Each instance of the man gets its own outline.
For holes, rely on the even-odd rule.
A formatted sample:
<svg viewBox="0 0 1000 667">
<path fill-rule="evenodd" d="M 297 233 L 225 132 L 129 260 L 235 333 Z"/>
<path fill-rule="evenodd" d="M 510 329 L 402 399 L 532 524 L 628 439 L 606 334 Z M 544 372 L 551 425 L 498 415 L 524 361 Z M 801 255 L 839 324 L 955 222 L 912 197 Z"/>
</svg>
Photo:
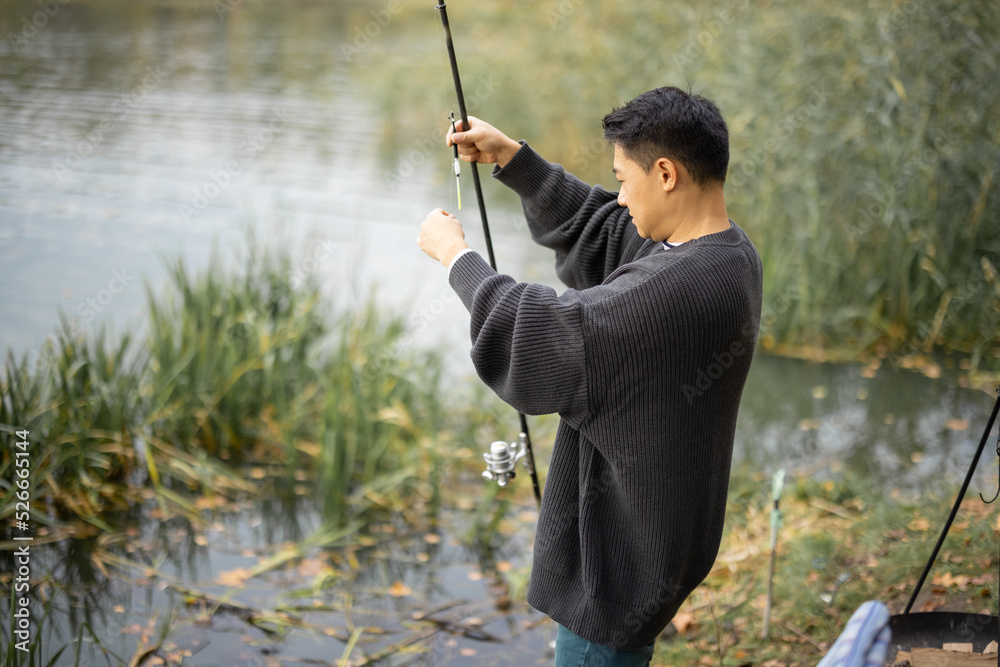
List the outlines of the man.
<svg viewBox="0 0 1000 667">
<path fill-rule="evenodd" d="M 756 341 L 761 305 L 761 262 L 750 239 L 727 215 L 723 191 L 729 156 L 727 127 L 717 107 L 709 100 L 670 86 L 644 93 L 603 118 L 604 136 L 614 147 L 614 172 L 622 186 L 618 195 L 585 184 L 478 118 L 449 137 L 465 161 L 497 164 L 492 175 L 520 195 L 533 240 L 556 251 L 557 274 L 570 289 L 558 296 L 549 286 L 521 283 L 495 272 L 480 255 L 468 249 L 459 220 L 437 208 L 422 222 L 419 247 L 449 268 L 449 281 L 471 314 L 472 359 L 480 377 L 506 402 L 526 414 L 560 413 L 536 534 L 527 602 L 559 623 L 555 664 L 646 665 L 656 637 L 714 564 L 722 534 L 737 410 Z"/>
</svg>

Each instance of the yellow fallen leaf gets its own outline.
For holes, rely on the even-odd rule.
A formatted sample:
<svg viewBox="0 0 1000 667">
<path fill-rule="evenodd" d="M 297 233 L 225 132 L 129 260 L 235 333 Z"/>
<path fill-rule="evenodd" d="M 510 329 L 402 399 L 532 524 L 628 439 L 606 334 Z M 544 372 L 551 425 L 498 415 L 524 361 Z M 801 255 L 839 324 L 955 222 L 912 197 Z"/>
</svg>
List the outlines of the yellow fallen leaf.
<svg viewBox="0 0 1000 667">
<path fill-rule="evenodd" d="M 252 575 L 251 571 L 245 568 L 237 568 L 220 573 L 215 580 L 219 585 L 235 587 L 242 586 L 245 582 Z"/>
<path fill-rule="evenodd" d="M 926 518 L 922 517 L 917 517 L 910 521 L 908 528 L 915 531 L 927 531 L 930 527 L 930 522 Z"/>
<path fill-rule="evenodd" d="M 692 624 L 694 622 L 694 618 L 693 614 L 686 612 L 680 612 L 674 616 L 672 621 L 679 634 L 684 634 Z"/>
<path fill-rule="evenodd" d="M 395 581 L 389 588 L 389 594 L 395 597 L 400 597 L 409 595 L 412 591 L 410 587 L 399 581 Z"/>
<path fill-rule="evenodd" d="M 949 418 L 946 423 L 946 428 L 950 430 L 959 431 L 964 431 L 968 429 L 970 424 L 969 420 L 953 418 Z"/>
<path fill-rule="evenodd" d="M 513 567 L 511 563 L 507 561 L 501 561 L 497 563 L 496 568 L 498 572 L 505 573 L 511 571 Z"/>
<path fill-rule="evenodd" d="M 467 647 L 460 648 L 460 654 L 463 656 L 470 657 L 476 655 L 477 653 L 476 649 Z"/>
<path fill-rule="evenodd" d="M 436 544 L 440 543 L 441 539 L 439 535 L 433 533 L 429 533 L 424 536 L 425 542 L 432 544 Z"/>
<path fill-rule="evenodd" d="M 802 419 L 799 425 L 799 429 L 803 431 L 818 430 L 820 427 L 820 421 L 816 419 Z"/>
<path fill-rule="evenodd" d="M 327 567 L 325 562 L 321 559 L 317 558 L 304 558 L 298 565 L 297 570 L 300 575 L 306 577 L 314 576 Z"/>
<path fill-rule="evenodd" d="M 469 580 L 474 581 L 482 580 L 483 576 L 482 572 L 478 571 L 470 571 L 467 576 Z"/>
</svg>

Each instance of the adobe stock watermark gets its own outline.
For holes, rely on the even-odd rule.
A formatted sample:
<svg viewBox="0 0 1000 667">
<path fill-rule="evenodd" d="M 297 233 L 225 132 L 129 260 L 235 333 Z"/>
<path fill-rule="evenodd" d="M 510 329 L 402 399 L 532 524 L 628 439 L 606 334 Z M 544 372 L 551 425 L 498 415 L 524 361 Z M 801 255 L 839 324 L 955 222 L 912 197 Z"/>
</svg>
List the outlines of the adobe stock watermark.
<svg viewBox="0 0 1000 667">
<path fill-rule="evenodd" d="M 1000 281 L 997 267 L 1000 266 L 1000 257 L 995 253 L 988 253 L 980 256 L 980 265 L 976 274 L 958 287 L 952 288 L 943 295 L 939 311 L 934 318 L 921 320 L 916 324 L 914 332 L 897 351 L 888 352 L 887 359 L 893 366 L 897 366 L 901 359 L 920 352 L 929 353 L 937 342 L 943 324 L 951 307 L 958 308 L 968 301 L 975 303 L 984 290 L 1000 290 Z M 991 255 L 996 264 L 986 255 Z"/>
<path fill-rule="evenodd" d="M 891 184 L 886 184 L 879 181 L 868 181 L 864 195 L 868 200 L 861 207 L 859 217 L 856 224 L 846 223 L 846 231 L 850 240 L 855 241 L 885 219 L 886 212 L 893 206 L 911 183 L 922 172 L 932 169 L 941 156 L 956 145 L 955 138 L 945 134 L 934 137 L 931 147 L 924 148 L 918 155 L 910 157 L 904 164 Z"/>
<path fill-rule="evenodd" d="M 122 293 L 135 280 L 136 276 L 129 273 L 127 267 L 111 270 L 111 277 L 106 287 L 99 290 L 95 294 L 80 301 L 74 310 L 78 317 L 69 321 L 69 334 L 76 334 L 80 332 L 82 326 L 89 325 L 98 315 L 108 309 L 118 294 Z"/>
<path fill-rule="evenodd" d="M 428 135 L 413 142 L 413 148 L 401 157 L 394 171 L 387 171 L 383 173 L 383 178 L 390 192 L 395 193 L 402 182 L 416 173 L 419 167 L 436 156 L 444 155 L 447 149 L 446 142 L 448 126 L 443 123 L 434 128 Z M 483 79 L 480 79 L 477 86 L 470 96 L 466 97 L 467 107 L 474 107 L 481 106 L 497 89 L 497 83 L 492 73 Z M 449 161 L 452 153 L 447 152 Z"/>
<path fill-rule="evenodd" d="M 8 32 L 7 38 L 15 55 L 21 58 L 25 57 L 25 48 L 30 40 L 37 36 L 41 30 L 47 26 L 50 20 L 57 16 L 62 6 L 67 4 L 70 0 L 37 0 L 37 4 L 42 9 L 33 14 L 30 19 L 26 16 L 21 17 L 22 27 L 19 33 Z"/>
<path fill-rule="evenodd" d="M 656 593 L 641 606 L 628 612 L 622 620 L 623 626 L 616 631 L 614 637 L 614 644 L 623 644 L 631 633 L 633 633 L 650 621 L 661 614 L 665 606 L 679 605 L 684 600 L 677 600 L 678 595 L 682 590 L 682 585 L 671 577 L 667 576 L 661 578 L 657 586 Z"/>
<path fill-rule="evenodd" d="M 761 331 L 768 331 L 774 324 L 780 315 L 787 311 L 800 296 L 798 288 L 790 287 L 778 293 L 773 299 L 774 305 L 770 305 L 762 309 L 759 327 L 754 327 L 752 322 L 748 321 L 744 324 L 740 337 L 733 341 L 724 349 L 711 355 L 713 360 L 704 368 L 697 369 L 692 384 L 686 383 L 680 388 L 689 405 L 693 405 L 695 399 L 704 395 L 735 363 L 740 357 L 754 351 L 754 342 L 760 339 Z"/>
<path fill-rule="evenodd" d="M 891 29 L 900 29 L 910 22 L 913 21 L 925 3 L 920 0 L 906 0 L 905 2 L 899 3 L 893 3 L 889 11 L 880 15 L 876 22 L 879 30 L 884 38 L 888 38 Z"/>
<path fill-rule="evenodd" d="M 577 148 L 570 157 L 570 161 L 574 169 L 581 170 L 585 168 L 598 159 L 607 158 L 613 149 L 606 139 L 601 136 L 594 139 Z"/>
<path fill-rule="evenodd" d="M 459 298 L 456 292 L 449 286 L 442 289 L 438 296 L 425 305 L 414 305 L 408 318 L 406 330 L 389 345 L 382 345 L 366 362 L 364 368 L 364 378 L 370 380 L 389 368 L 392 362 L 400 358 L 403 352 L 411 346 L 416 336 L 422 333 L 444 313 L 448 305 L 454 302 Z"/>
<path fill-rule="evenodd" d="M 263 151 L 288 124 L 292 118 L 290 113 L 285 107 L 273 111 L 269 123 L 255 134 L 250 136 L 238 147 L 237 152 L 241 159 L 229 159 L 223 169 L 210 172 L 210 179 L 195 188 L 190 204 L 178 204 L 178 213 L 185 223 L 189 222 L 203 211 L 221 194 L 230 186 L 235 177 Z"/>
<path fill-rule="evenodd" d="M 745 152 L 743 158 L 738 165 L 730 167 L 727 179 L 727 185 L 732 184 L 738 187 L 745 185 L 755 174 L 758 168 L 762 167 L 767 162 L 768 158 L 788 142 L 793 132 L 803 125 L 812 118 L 816 117 L 826 104 L 829 98 L 828 92 L 822 87 L 814 86 L 807 101 L 797 106 L 794 110 L 783 115 L 778 122 L 779 131 L 777 135 L 766 139 L 762 144 Z"/>
<path fill-rule="evenodd" d="M 555 28 L 561 26 L 580 6 L 584 4 L 585 0 L 562 0 L 555 9 L 550 9 L 546 11 L 546 18 L 549 24 L 550 28 Z"/>
<path fill-rule="evenodd" d="M 162 68 L 158 65 L 154 67 L 147 67 L 142 82 L 127 93 L 116 98 L 109 107 L 111 114 L 89 130 L 81 139 L 67 149 L 65 156 L 62 160 L 53 160 L 52 169 L 57 181 L 62 183 L 66 175 L 80 166 L 86 158 L 103 142 L 106 135 L 116 124 L 129 116 L 146 98 L 150 93 L 161 85 L 163 78 Z"/>
<path fill-rule="evenodd" d="M 700 23 L 701 30 L 691 37 L 679 48 L 674 50 L 672 58 L 676 66 L 681 70 L 694 62 L 703 55 L 705 51 L 713 45 L 725 31 L 726 27 L 730 25 L 739 13 L 746 10 L 750 5 L 750 0 L 731 0 L 728 7 L 715 10 L 710 18 L 703 19 Z"/>
<path fill-rule="evenodd" d="M 213 0 L 213 7 L 220 21 L 224 21 L 227 14 L 233 12 L 243 4 L 244 0 Z"/>
<path fill-rule="evenodd" d="M 355 28 L 353 38 L 350 43 L 346 42 L 342 43 L 340 49 L 345 61 L 349 63 L 371 44 L 391 22 L 395 16 L 403 10 L 403 4 L 401 0 L 391 0 L 384 8 L 371 11 L 372 20 L 367 21 L 364 25 Z"/>
<path fill-rule="evenodd" d="M 305 254 L 294 262 L 290 274 L 290 289 L 272 290 L 266 298 L 262 298 L 251 304 L 252 308 L 248 313 L 246 320 L 230 326 L 227 332 L 227 339 L 231 345 L 247 341 L 254 330 L 269 318 L 271 314 L 290 298 L 290 291 L 302 287 L 311 275 L 332 258 L 345 252 L 345 245 L 342 239 L 330 236 L 317 240 Z"/>
</svg>

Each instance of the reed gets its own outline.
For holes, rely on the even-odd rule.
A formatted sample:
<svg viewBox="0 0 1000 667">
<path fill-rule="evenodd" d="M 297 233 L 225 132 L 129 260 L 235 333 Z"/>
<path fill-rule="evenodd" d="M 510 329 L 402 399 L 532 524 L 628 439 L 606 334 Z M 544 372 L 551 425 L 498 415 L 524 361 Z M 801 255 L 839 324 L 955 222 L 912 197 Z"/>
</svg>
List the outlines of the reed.
<svg viewBox="0 0 1000 667">
<path fill-rule="evenodd" d="M 448 438 L 446 411 L 439 397 L 441 365 L 439 354 L 409 349 L 401 317 L 380 312 L 372 301 L 358 312 L 333 312 L 312 280 L 296 280 L 287 251 L 264 251 L 250 235 L 244 264 L 236 270 L 227 270 L 217 256 L 199 275 L 192 275 L 180 259 L 168 260 L 170 282 L 162 292 L 147 284 L 147 330 L 112 343 L 102 330 L 91 339 L 73 332 L 65 322 L 49 341 L 38 364 L 9 355 L 0 386 L 0 429 L 31 431 L 34 506 L 55 508 L 52 520 L 39 511 L 37 520 L 55 524 L 77 518 L 110 531 L 102 518 L 108 511 L 127 508 L 144 486 L 151 485 L 163 502 L 197 520 L 198 513 L 186 498 L 194 491 L 237 494 L 255 490 L 242 464 L 271 465 L 316 471 L 311 477 L 333 523 L 343 524 L 351 515 L 373 505 L 400 506 L 437 499 L 434 474 L 442 468 L 441 440 Z M 13 491 L 6 488 L 0 496 L 0 521 L 14 511 Z M 14 459 L 6 449 L 0 456 L 0 473 L 9 474 Z"/>
<path fill-rule="evenodd" d="M 999 52 L 1000 7 L 987 3 L 876 0 L 848 7 L 829 2 L 756 4 L 724 0 L 684 5 L 570 3 L 548 0 L 523 8 L 506 3 L 450 8 L 456 48 L 461 58 L 470 114 L 484 118 L 587 181 L 618 189 L 610 174 L 611 157 L 601 141 L 600 117 L 642 91 L 664 85 L 690 86 L 718 103 L 730 126 L 731 156 L 726 192 L 730 216 L 750 233 L 764 261 L 765 307 L 775 315 L 761 331 L 760 344 L 768 351 L 825 358 L 892 354 L 894 359 L 937 351 L 962 353 L 973 368 L 1000 369 L 1000 190 L 997 176 L 995 115 L 1000 89 L 989 84 Z M 380 72 L 376 94 L 385 105 L 386 140 L 394 145 L 423 137 L 453 103 L 445 59 L 404 57 L 386 45 L 374 45 L 359 73 L 371 82 L 373 69 Z M 433 44 L 440 36 L 427 15 L 399 27 L 409 42 Z M 516 208 L 518 200 L 499 186 L 487 196 Z M 443 183 L 448 165 L 444 157 L 436 162 Z"/>
</svg>

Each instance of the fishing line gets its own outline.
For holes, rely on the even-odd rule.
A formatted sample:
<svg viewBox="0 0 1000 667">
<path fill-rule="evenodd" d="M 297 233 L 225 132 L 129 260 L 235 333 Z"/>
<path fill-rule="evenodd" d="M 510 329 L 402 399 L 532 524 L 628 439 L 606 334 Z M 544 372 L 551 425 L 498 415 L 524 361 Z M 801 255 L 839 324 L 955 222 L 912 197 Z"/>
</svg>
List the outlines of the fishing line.
<svg viewBox="0 0 1000 667">
<path fill-rule="evenodd" d="M 454 145 L 454 158 L 449 170 L 455 172 L 455 178 L 449 186 L 449 212 L 455 211 L 457 198 L 457 209 L 461 211 L 460 176 L 460 162 L 457 151 L 457 145 Z M 442 73 L 448 72 L 447 55 L 447 48 L 443 51 L 439 49 L 439 66 Z M 448 108 L 448 97 L 450 93 L 447 84 L 443 84 L 441 92 L 441 104 L 439 108 Z M 439 44 L 448 40 L 443 25 L 438 21 L 438 27 L 441 40 Z M 448 116 L 452 126 L 452 130 L 455 131 L 455 119 L 453 110 Z M 442 75 L 441 80 L 447 80 Z"/>
</svg>

